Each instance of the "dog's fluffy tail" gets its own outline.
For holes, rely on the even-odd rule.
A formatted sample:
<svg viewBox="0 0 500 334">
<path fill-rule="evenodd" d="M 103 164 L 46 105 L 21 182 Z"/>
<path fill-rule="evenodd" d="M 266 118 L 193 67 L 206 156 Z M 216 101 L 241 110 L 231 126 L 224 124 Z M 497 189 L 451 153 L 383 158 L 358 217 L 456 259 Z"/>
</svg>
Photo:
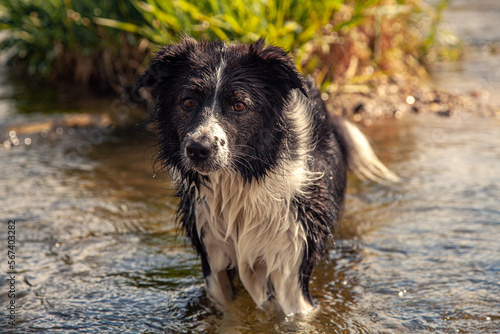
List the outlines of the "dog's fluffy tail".
<svg viewBox="0 0 500 334">
<path fill-rule="evenodd" d="M 359 177 L 364 179 L 368 179 L 380 183 L 394 183 L 400 181 L 399 177 L 387 168 L 376 156 L 366 136 L 353 124 L 343 119 L 336 119 L 339 123 L 338 126 L 342 128 L 340 133 L 345 144 L 346 157 L 349 169 Z"/>
</svg>

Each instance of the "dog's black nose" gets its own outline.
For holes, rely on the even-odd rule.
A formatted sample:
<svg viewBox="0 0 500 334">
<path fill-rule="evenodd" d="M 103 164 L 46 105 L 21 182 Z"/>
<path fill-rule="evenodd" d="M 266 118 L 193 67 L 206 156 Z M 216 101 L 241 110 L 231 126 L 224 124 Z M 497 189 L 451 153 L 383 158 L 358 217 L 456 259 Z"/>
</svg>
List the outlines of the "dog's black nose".
<svg viewBox="0 0 500 334">
<path fill-rule="evenodd" d="M 209 145 L 192 140 L 191 140 L 187 143 L 186 148 L 186 153 L 189 158 L 193 160 L 198 162 L 202 161 L 206 159 L 210 156 L 211 152 L 211 148 L 210 145 Z"/>
</svg>

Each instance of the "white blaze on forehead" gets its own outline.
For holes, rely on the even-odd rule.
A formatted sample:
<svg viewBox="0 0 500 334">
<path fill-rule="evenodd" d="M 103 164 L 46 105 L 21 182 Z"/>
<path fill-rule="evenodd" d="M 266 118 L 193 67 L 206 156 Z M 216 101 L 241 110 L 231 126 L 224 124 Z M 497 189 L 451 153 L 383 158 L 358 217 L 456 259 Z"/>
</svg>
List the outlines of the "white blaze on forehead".
<svg viewBox="0 0 500 334">
<path fill-rule="evenodd" d="M 221 55 L 221 60 L 217 69 L 215 73 L 215 80 L 216 80 L 215 84 L 215 88 L 213 98 L 212 110 L 216 107 L 216 103 L 221 85 L 222 79 L 222 73 L 226 65 Z"/>
<path fill-rule="evenodd" d="M 222 80 L 222 74 L 225 67 L 225 61 L 221 58 L 220 64 L 219 65 L 216 71 L 216 86 L 215 93 L 217 94 L 220 84 Z"/>
</svg>

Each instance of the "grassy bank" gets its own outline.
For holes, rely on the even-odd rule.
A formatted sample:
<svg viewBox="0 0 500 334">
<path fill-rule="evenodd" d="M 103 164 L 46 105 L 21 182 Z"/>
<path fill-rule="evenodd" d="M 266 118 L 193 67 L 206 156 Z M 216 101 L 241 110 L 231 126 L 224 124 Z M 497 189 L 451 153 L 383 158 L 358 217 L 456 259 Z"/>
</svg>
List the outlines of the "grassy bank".
<svg viewBox="0 0 500 334">
<path fill-rule="evenodd" d="M 176 41 L 181 34 L 187 34 L 196 38 L 234 40 L 251 42 L 264 35 L 268 42 L 282 46 L 294 55 L 297 65 L 304 74 L 311 74 L 324 89 L 334 91 L 342 87 L 364 83 L 376 76 L 385 76 L 394 74 L 425 75 L 426 60 L 435 58 L 436 24 L 447 1 L 443 1 L 435 8 L 427 6 L 420 0 L 313 0 L 309 1 L 241 0 L 161 0 L 100 2 L 96 0 L 75 1 L 67 0 L 20 0 L 0 2 L 0 29 L 8 31 L 8 37 L 0 44 L 1 52 L 6 53 L 13 68 L 29 77 L 43 78 L 56 82 L 74 82 L 87 87 L 96 87 L 101 90 L 111 89 L 119 93 L 132 85 L 138 73 L 142 71 L 152 51 L 164 44 Z"/>
</svg>

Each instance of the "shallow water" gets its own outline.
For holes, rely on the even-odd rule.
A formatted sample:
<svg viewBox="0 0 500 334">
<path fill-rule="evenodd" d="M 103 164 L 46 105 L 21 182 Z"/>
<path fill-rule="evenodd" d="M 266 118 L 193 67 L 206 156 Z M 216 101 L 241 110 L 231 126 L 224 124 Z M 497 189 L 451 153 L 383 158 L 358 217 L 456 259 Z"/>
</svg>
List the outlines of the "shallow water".
<svg viewBox="0 0 500 334">
<path fill-rule="evenodd" d="M 30 135 L 31 145 L 25 145 L 26 135 L 2 133 L 2 141 L 11 141 L 11 146 L 0 151 L 1 218 L 3 222 L 2 243 L 6 249 L 6 225 L 9 220 L 16 220 L 16 292 L 17 318 L 14 330 L 2 319 L 1 328 L 8 332 L 93 333 L 233 332 L 250 333 L 371 333 L 448 332 L 495 333 L 500 327 L 500 173 L 500 124 L 496 121 L 459 114 L 454 117 L 423 116 L 412 119 L 378 122 L 365 130 L 374 141 L 382 159 L 405 179 L 401 186 L 389 188 L 351 178 L 344 217 L 336 245 L 332 247 L 327 260 L 316 269 L 312 283 L 312 293 L 319 305 L 315 313 L 307 317 L 286 318 L 276 310 L 257 310 L 248 295 L 241 289 L 232 312 L 223 316 L 205 296 L 198 259 L 177 232 L 173 219 L 175 203 L 166 174 L 155 177 L 151 167 L 152 139 L 147 132 L 133 127 L 69 130 Z M 0 293 L 3 306 L 8 302 L 6 285 Z M 24 121 L 53 115 L 23 115 Z M 6 255 L 2 259 L 2 282 L 6 277 Z"/>
</svg>

